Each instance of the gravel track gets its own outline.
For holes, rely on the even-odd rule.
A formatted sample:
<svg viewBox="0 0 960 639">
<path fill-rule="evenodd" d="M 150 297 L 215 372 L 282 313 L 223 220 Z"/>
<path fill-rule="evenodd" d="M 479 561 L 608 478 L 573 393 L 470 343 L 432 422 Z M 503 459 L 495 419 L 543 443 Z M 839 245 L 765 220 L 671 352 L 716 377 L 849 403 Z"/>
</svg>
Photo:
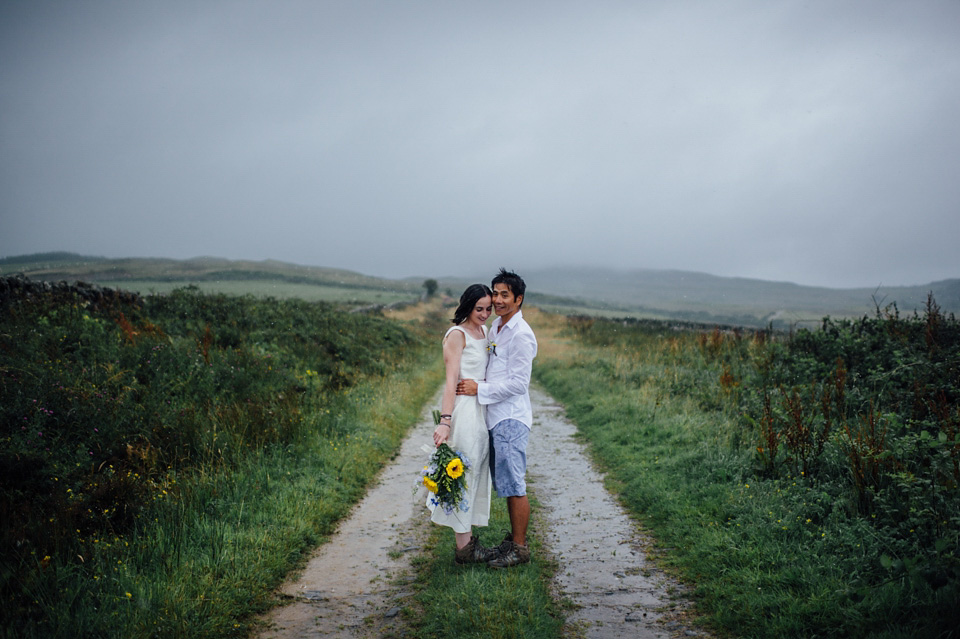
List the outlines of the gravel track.
<svg viewBox="0 0 960 639">
<path fill-rule="evenodd" d="M 606 490 L 575 436 L 576 428 L 563 417 L 563 407 L 540 389 L 531 388 L 534 422 L 529 447 L 527 479 L 543 510 L 534 523 L 547 529 L 532 530 L 560 563 L 555 582 L 557 593 L 575 604 L 567 620 L 568 635 L 579 637 L 610 639 L 629 637 L 637 639 L 704 636 L 684 623 L 686 604 L 682 588 L 649 563 L 643 549 L 649 542 Z M 428 522 L 421 498 L 412 499 L 412 486 L 425 455 L 420 446 L 430 441 L 433 426 L 428 409 L 394 458 L 327 544 L 320 546 L 304 570 L 280 589 L 291 602 L 265 615 L 266 630 L 258 636 L 262 639 L 355 638 L 379 636 L 390 630 L 401 631 L 400 605 L 411 594 L 402 587 L 410 578 L 410 558 L 417 552 Z"/>
</svg>

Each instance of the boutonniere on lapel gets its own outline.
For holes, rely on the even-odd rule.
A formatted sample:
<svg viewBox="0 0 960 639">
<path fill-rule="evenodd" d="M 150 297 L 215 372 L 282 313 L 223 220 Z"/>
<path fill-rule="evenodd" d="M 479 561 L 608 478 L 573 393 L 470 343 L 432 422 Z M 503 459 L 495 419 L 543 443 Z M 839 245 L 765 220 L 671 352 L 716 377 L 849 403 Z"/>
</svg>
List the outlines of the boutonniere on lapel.
<svg viewBox="0 0 960 639">
<path fill-rule="evenodd" d="M 497 344 L 492 341 L 488 341 L 487 351 L 495 356 L 497 356 L 496 349 Z"/>
</svg>

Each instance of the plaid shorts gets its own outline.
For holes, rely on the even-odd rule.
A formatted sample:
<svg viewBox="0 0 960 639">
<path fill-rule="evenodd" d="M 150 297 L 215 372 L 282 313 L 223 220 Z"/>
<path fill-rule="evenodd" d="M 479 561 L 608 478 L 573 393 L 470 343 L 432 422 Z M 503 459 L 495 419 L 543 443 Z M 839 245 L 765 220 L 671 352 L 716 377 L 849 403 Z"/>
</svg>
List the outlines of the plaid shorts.
<svg viewBox="0 0 960 639">
<path fill-rule="evenodd" d="M 526 469 L 526 450 L 530 429 L 522 422 L 512 419 L 505 419 L 498 423 L 489 431 L 490 445 L 490 469 L 492 481 L 498 497 L 522 496 L 526 495 L 525 473 Z"/>
</svg>

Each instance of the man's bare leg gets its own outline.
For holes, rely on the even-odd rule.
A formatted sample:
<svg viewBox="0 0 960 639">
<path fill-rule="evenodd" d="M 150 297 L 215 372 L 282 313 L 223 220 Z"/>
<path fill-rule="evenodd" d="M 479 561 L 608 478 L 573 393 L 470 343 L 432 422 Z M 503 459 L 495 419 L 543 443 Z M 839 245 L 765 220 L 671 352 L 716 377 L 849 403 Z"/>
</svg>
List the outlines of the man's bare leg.
<svg viewBox="0 0 960 639">
<path fill-rule="evenodd" d="M 527 531 L 530 515 L 530 508 L 528 496 L 519 496 L 507 497 L 507 507 L 511 525 L 513 542 L 526 547 L 525 535 Z"/>
</svg>

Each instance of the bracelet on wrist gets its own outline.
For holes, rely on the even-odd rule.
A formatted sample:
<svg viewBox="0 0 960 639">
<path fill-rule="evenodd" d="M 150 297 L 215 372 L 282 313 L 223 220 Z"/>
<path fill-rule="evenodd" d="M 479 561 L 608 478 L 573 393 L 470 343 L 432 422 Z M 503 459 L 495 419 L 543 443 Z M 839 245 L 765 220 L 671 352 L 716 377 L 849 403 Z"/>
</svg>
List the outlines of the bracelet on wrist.
<svg viewBox="0 0 960 639">
<path fill-rule="evenodd" d="M 441 414 L 440 417 L 441 419 L 446 418 L 450 419 L 453 416 L 450 414 Z"/>
</svg>

